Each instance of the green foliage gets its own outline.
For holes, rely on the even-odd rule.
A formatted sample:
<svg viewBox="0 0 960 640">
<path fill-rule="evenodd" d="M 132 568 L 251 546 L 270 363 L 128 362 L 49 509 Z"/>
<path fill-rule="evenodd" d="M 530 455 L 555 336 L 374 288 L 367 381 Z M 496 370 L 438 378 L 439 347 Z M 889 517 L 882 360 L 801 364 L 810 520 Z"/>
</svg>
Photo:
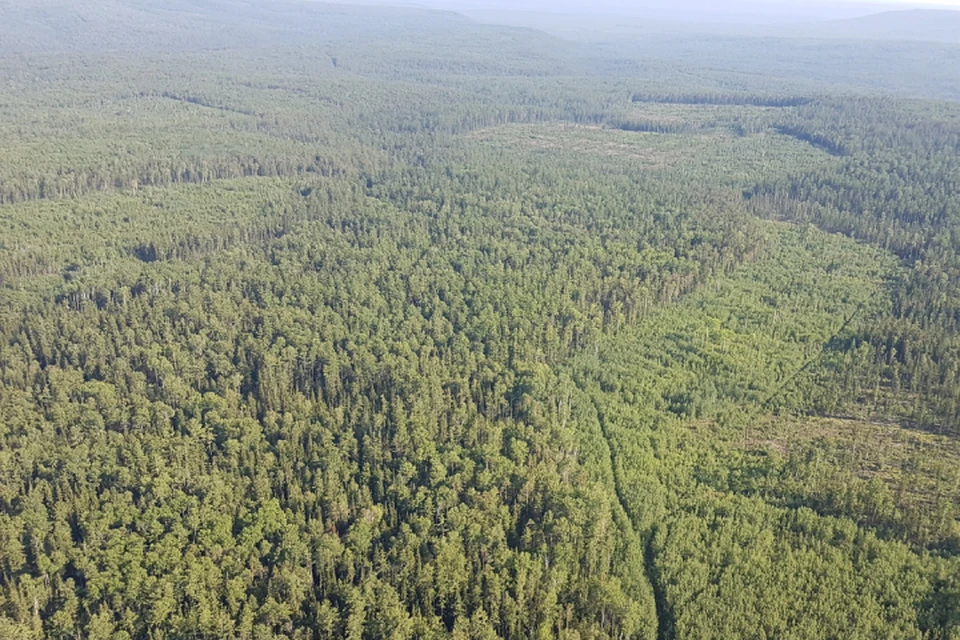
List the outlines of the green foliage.
<svg viewBox="0 0 960 640">
<path fill-rule="evenodd" d="M 199 53 L 189 32 L 165 53 L 116 59 L 97 49 L 97 29 L 64 44 L 83 55 L 4 59 L 0 158 L 0 638 L 580 638 L 956 638 L 960 632 L 958 434 L 957 110 L 940 103 L 810 95 L 801 81 L 777 93 L 730 86 L 722 71 L 682 85 L 600 50 L 574 47 L 543 36 L 468 23 L 454 16 L 397 10 L 381 26 L 367 25 L 374 8 L 299 7 L 301 25 L 252 5 L 232 16 L 218 37 L 234 48 Z M 146 40 L 183 23 L 170 11 L 139 33 Z M 207 34 L 215 3 L 197 3 L 198 32 Z M 149 11 L 138 3 L 114 3 L 121 17 Z M 329 40 L 304 43 L 312 28 Z"/>
</svg>

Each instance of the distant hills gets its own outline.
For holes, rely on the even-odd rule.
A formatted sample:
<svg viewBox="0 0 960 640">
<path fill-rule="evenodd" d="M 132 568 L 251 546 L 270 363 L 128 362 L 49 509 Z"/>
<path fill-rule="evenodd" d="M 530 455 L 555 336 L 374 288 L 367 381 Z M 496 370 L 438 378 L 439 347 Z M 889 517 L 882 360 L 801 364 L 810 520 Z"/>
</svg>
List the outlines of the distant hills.
<svg viewBox="0 0 960 640">
<path fill-rule="evenodd" d="M 880 10 L 875 2 L 836 0 L 778 0 L 774 3 L 767 0 L 416 0 L 409 3 L 435 8 L 449 9 L 472 16 L 479 15 L 489 16 L 518 13 L 535 14 L 608 16 L 617 19 L 670 22 L 688 22 L 722 24 L 791 24 L 845 19 L 868 15 Z M 915 8 L 905 3 L 884 5 L 885 10 Z M 381 3 L 404 4 L 404 0 L 381 0 Z M 343 0 L 351 2 L 371 2 L 374 0 Z"/>
<path fill-rule="evenodd" d="M 799 35 L 811 37 L 882 40 L 906 40 L 960 44 L 960 11 L 917 9 L 915 10 L 889 11 L 858 18 L 806 24 L 784 29 L 784 35 Z"/>
<path fill-rule="evenodd" d="M 782 38 L 819 38 L 857 40 L 917 41 L 932 43 L 960 44 L 960 10 L 908 9 L 869 13 L 868 5 L 843 5 L 851 12 L 859 9 L 861 16 L 815 16 L 780 12 L 775 21 L 767 9 L 743 3 L 709 9 L 692 1 L 667 8 L 651 0 L 633 6 L 629 13 L 617 15 L 606 9 L 610 3 L 593 6 L 569 3 L 555 5 L 549 10 L 530 2 L 509 6 L 500 2 L 463 2 L 446 3 L 466 15 L 484 22 L 536 28 L 569 39 L 594 42 L 627 39 L 642 35 L 673 35 L 686 36 L 699 33 L 736 37 L 748 36 Z M 423 5 L 437 6 L 441 0 L 424 0 Z"/>
<path fill-rule="evenodd" d="M 461 26 L 471 21 L 455 13 L 400 7 L 376 7 L 289 0 L 102 0 L 0 0 L 0 53 L 82 52 L 93 51 L 173 51 L 296 44 L 305 42 L 325 43 L 361 26 L 368 34 L 414 28 L 427 22 Z"/>
<path fill-rule="evenodd" d="M 610 15 L 607 0 L 595 6 L 560 2 L 549 11 L 530 11 L 537 3 L 520 3 L 513 8 L 498 0 L 465 0 L 461 2 L 368 0 L 344 0 L 344 4 L 307 0 L 30 0 L 0 0 L 0 55 L 68 51 L 168 51 L 286 45 L 299 43 L 330 44 L 361 28 L 367 37 L 418 31 L 424 27 L 469 28 L 475 19 L 485 23 L 537 29 L 568 40 L 592 41 L 631 40 L 636 38 L 686 36 L 702 33 L 732 37 L 813 38 L 857 40 L 921 41 L 931 43 L 960 44 L 960 11 L 922 9 L 884 12 L 863 17 L 828 21 L 797 18 L 790 24 L 748 24 L 750 3 L 724 5 L 724 9 L 737 9 L 741 24 L 711 22 L 709 12 L 694 1 L 681 6 L 691 10 L 684 19 L 668 18 L 656 9 L 662 0 L 646 0 L 647 13 L 634 6 L 630 17 Z M 521 39 L 557 49 L 546 34 L 526 31 Z M 464 12 L 436 11 L 440 5 Z"/>
<path fill-rule="evenodd" d="M 294 48 L 309 52 L 302 57 L 303 68 L 330 67 L 341 73 L 418 75 L 438 67 L 451 74 L 534 76 L 615 72 L 620 68 L 595 51 L 541 31 L 519 27 L 483 24 L 457 13 L 411 6 L 377 6 L 323 2 L 312 0 L 33 0 L 28 4 L 15 0 L 0 0 L 0 58 L 70 55 L 140 56 L 157 58 L 165 54 L 256 50 L 268 57 L 278 50 Z M 0 64 L 0 84 L 5 68 Z"/>
<path fill-rule="evenodd" d="M 960 11 L 936 10 L 890 11 L 861 18 L 773 25 L 715 24 L 607 16 L 507 11 L 488 17 L 415 7 L 325 3 L 318 0 L 31 0 L 0 0 L 0 58 L 63 53 L 155 56 L 161 53 L 258 49 L 269 55 L 277 48 L 310 46 L 315 54 L 303 57 L 303 65 L 334 66 L 338 72 L 415 77 L 435 66 L 451 74 L 522 76 L 581 76 L 587 74 L 626 78 L 657 78 L 670 86 L 679 77 L 706 87 L 767 92 L 788 88 L 815 92 L 825 88 L 888 92 L 960 101 Z M 438 58 L 428 63 L 423 42 L 430 38 L 430 55 Z"/>
</svg>

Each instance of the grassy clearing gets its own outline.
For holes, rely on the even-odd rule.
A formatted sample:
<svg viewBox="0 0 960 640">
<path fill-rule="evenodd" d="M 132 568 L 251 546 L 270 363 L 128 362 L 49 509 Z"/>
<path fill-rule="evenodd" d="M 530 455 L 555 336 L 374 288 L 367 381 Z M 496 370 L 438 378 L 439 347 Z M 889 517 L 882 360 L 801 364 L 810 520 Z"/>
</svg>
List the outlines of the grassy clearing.
<svg viewBox="0 0 960 640">
<path fill-rule="evenodd" d="M 480 130 L 463 137 L 466 141 L 508 149 L 524 150 L 546 155 L 568 154 L 572 155 L 602 157 L 645 171 L 657 171 L 730 187 L 750 185 L 759 180 L 772 179 L 834 161 L 830 155 L 806 143 L 764 127 L 753 133 L 738 133 L 709 114 L 717 107 L 696 107 L 709 111 L 705 114 L 681 104 L 677 114 L 668 116 L 696 124 L 698 131 L 684 134 L 626 131 L 619 129 L 561 123 L 537 124 L 513 124 Z M 700 123 L 711 119 L 715 123 L 700 129 Z M 649 105 L 673 110 L 678 105 Z M 686 115 L 686 111 L 693 111 L 697 118 Z"/>
</svg>

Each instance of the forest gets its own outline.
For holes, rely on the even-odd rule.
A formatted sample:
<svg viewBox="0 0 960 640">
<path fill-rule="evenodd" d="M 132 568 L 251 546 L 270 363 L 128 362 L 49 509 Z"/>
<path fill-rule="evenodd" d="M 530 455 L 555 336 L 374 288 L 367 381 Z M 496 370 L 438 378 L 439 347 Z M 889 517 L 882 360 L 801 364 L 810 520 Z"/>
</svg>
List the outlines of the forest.
<svg viewBox="0 0 960 640">
<path fill-rule="evenodd" d="M 868 63 L 879 43 L 717 36 L 600 44 L 570 41 L 532 29 L 483 24 L 449 12 L 314 3 L 40 0 L 0 9 L 0 207 L 0 639 L 240 640 L 513 639 L 960 639 L 960 124 L 958 43 L 919 43 L 892 68 Z"/>
</svg>

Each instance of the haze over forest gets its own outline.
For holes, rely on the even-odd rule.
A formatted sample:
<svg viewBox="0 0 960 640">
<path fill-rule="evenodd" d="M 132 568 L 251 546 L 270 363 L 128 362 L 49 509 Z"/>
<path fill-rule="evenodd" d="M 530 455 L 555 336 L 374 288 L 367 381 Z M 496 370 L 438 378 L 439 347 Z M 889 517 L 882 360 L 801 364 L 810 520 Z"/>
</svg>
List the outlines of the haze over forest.
<svg viewBox="0 0 960 640">
<path fill-rule="evenodd" d="M 354 0 L 352 4 L 380 4 L 441 9 L 469 14 L 476 13 L 539 13 L 618 16 L 654 20 L 668 20 L 701 23 L 738 23 L 751 24 L 838 20 L 865 16 L 882 12 L 910 10 L 941 10 L 955 8 L 960 4 L 952 1 L 932 2 L 893 0 L 868 2 L 796 1 L 731 0 L 716 2 L 700 0 L 669 1 L 665 0 L 599 0 L 592 2 L 577 0 L 548 1 L 544 0 L 421 0 L 414 2 L 376 2 L 372 0 Z"/>
<path fill-rule="evenodd" d="M 446 1 L 329 3 L 306 0 L 0 0 L 0 640 L 433 640 L 724 640 L 744 638 L 960 640 L 960 12 L 939 6 L 851 3 Z"/>
</svg>

